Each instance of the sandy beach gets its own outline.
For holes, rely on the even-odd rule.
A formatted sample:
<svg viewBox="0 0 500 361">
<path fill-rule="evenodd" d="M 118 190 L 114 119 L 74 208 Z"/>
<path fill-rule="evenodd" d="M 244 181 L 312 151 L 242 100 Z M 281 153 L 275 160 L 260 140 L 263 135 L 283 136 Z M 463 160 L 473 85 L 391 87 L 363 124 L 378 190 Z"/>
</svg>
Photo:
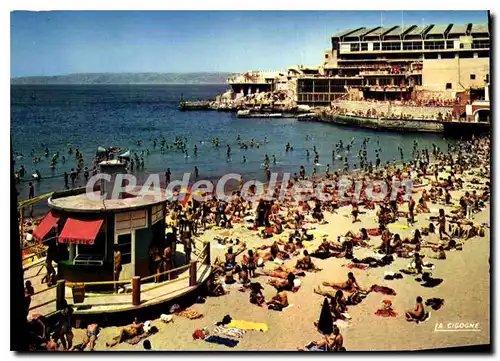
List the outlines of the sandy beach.
<svg viewBox="0 0 500 361">
<path fill-rule="evenodd" d="M 426 288 L 414 280 L 417 276 L 404 274 L 402 279 L 384 280 L 384 272 L 398 272 L 410 263 L 411 259 L 396 257 L 391 265 L 383 267 L 352 270 L 361 287 L 367 288 L 375 284 L 393 288 L 397 294 L 392 296 L 371 292 L 360 304 L 347 307 L 352 320 L 337 322 L 344 339 L 346 350 L 414 350 L 485 344 L 490 344 L 490 274 L 489 268 L 490 246 L 490 210 L 488 202 L 481 212 L 474 214 L 474 224 L 486 224 L 484 237 L 476 236 L 463 242 L 463 251 L 446 251 L 446 260 L 428 259 L 434 252 L 429 248 L 422 248 L 421 254 L 426 255 L 425 261 L 433 263 L 432 277 L 444 279 L 441 284 L 433 288 Z M 318 320 L 324 296 L 314 294 L 313 289 L 325 281 L 344 281 L 350 269 L 345 267 L 350 261 L 343 258 L 329 258 L 324 260 L 313 258 L 314 264 L 323 270 L 316 273 L 306 272 L 306 276 L 301 278 L 302 285 L 297 293 L 288 292 L 289 307 L 282 312 L 274 311 L 249 303 L 249 292 L 238 292 L 239 283 L 228 286 L 229 294 L 219 297 L 207 297 L 205 303 L 192 305 L 189 309 L 202 313 L 205 317 L 195 320 L 174 316 L 173 323 L 165 324 L 158 319 L 152 320 L 152 324 L 158 327 L 159 332 L 148 337 L 154 350 L 211 350 L 215 351 L 246 350 L 295 350 L 321 337 L 313 323 Z M 378 227 L 376 211 L 360 207 L 360 222 L 352 223 L 351 207 L 341 207 L 336 215 L 325 211 L 326 224 L 312 224 L 318 234 L 308 249 L 312 252 L 321 242 L 320 232 L 326 234 L 329 240 L 333 241 L 350 230 L 356 233 L 363 227 L 368 229 Z M 247 331 L 234 348 L 192 339 L 195 329 L 208 328 L 211 333 L 217 321 L 221 321 L 226 314 L 234 319 L 266 323 L 269 328 L 267 332 Z M 257 232 L 248 230 L 246 224 L 238 223 L 230 230 L 207 230 L 199 238 L 211 242 L 212 261 L 218 256 L 222 258 L 226 250 L 214 240 L 215 235 L 222 234 L 245 241 L 248 249 L 271 243 L 276 236 L 263 240 L 257 236 Z M 444 304 L 438 311 L 426 306 L 426 311 L 430 311 L 430 318 L 419 324 L 405 320 L 405 311 L 414 308 L 417 295 L 425 299 L 436 297 L 444 299 Z M 395 224 L 389 224 L 389 230 L 393 233 L 399 233 L 402 238 L 412 236 L 415 229 L 429 224 L 429 216 L 437 216 L 439 208 L 444 206 L 428 202 L 431 213 L 416 214 L 414 226 L 406 227 L 406 219 L 400 218 Z M 120 327 L 105 327 L 100 334 L 94 350 L 143 350 L 142 342 L 133 346 L 124 342 L 112 348 L 105 347 L 119 332 Z M 440 332 L 435 329 L 439 323 L 446 324 L 459 322 L 479 323 L 479 331 Z M 451 192 L 455 207 L 444 207 L 448 215 L 455 208 L 459 198 L 467 190 L 472 191 L 471 176 L 461 176 L 464 181 L 463 189 Z M 397 317 L 381 317 L 374 314 L 384 299 L 390 299 Z M 251 280 L 264 286 L 263 293 L 267 300 L 276 294 L 276 290 L 265 282 L 270 278 L 263 275 Z M 362 248 L 356 247 L 353 254 L 358 258 L 369 256 L 380 257 L 373 248 Z M 84 329 L 74 329 L 75 344 L 81 343 L 84 333 Z M 424 237 L 424 241 L 439 242 L 439 236 L 437 232 Z M 367 242 L 374 247 L 381 243 L 380 235 L 372 238 Z M 424 189 L 430 189 L 428 185 L 417 189 L 413 195 L 417 200 Z M 283 264 L 288 267 L 293 267 L 298 257 L 294 257 Z M 277 265 L 270 261 L 265 263 L 265 269 L 274 269 Z M 407 210 L 408 202 L 399 207 L 403 211 Z M 440 173 L 438 177 L 447 177 L 447 173 Z"/>
</svg>

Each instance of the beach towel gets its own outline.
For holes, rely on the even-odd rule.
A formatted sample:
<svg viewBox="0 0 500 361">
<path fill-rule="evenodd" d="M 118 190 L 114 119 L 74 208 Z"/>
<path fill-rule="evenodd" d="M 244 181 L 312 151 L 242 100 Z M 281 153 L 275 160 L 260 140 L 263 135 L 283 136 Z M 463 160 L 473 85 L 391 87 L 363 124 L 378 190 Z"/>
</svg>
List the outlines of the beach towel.
<svg viewBox="0 0 500 361">
<path fill-rule="evenodd" d="M 391 310 L 383 309 L 378 309 L 375 313 L 375 315 L 385 317 L 396 317 L 397 315 L 397 313 Z"/>
<path fill-rule="evenodd" d="M 441 308 L 444 304 L 444 299 L 438 298 L 429 298 L 431 299 L 427 299 L 425 303 L 426 306 L 430 306 L 432 309 L 437 310 Z"/>
<path fill-rule="evenodd" d="M 307 248 L 312 246 L 314 244 L 310 241 L 304 241 L 302 242 L 303 248 Z"/>
<path fill-rule="evenodd" d="M 203 314 L 193 310 L 185 310 L 183 311 L 177 312 L 176 315 L 179 316 L 185 317 L 192 320 L 195 319 L 202 318 L 203 316 Z"/>
<path fill-rule="evenodd" d="M 409 227 L 407 225 L 395 223 L 390 224 L 388 225 L 391 226 L 398 228 L 404 229 L 408 229 Z"/>
<path fill-rule="evenodd" d="M 231 348 L 235 347 L 239 342 L 238 340 L 233 340 L 228 338 L 217 336 L 210 336 L 204 339 L 205 342 L 223 345 Z"/>
<path fill-rule="evenodd" d="M 230 328 L 221 326 L 217 326 L 214 330 L 214 334 L 221 336 L 224 336 L 236 338 L 242 338 L 246 331 L 242 329 L 236 328 Z"/>
<path fill-rule="evenodd" d="M 237 328 L 247 330 L 252 330 L 256 331 L 267 332 L 268 330 L 268 325 L 264 323 L 259 323 L 250 321 L 240 320 L 233 320 L 226 326 L 232 328 Z"/>
<path fill-rule="evenodd" d="M 384 286 L 376 285 L 372 285 L 370 289 L 371 292 L 375 292 L 384 294 L 389 295 L 396 295 L 396 292 L 392 288 Z"/>
<path fill-rule="evenodd" d="M 327 350 L 323 347 L 319 347 L 313 344 L 310 344 L 306 346 L 306 349 L 309 351 L 315 352 L 320 351 L 325 351 Z"/>
<path fill-rule="evenodd" d="M 310 233 L 308 234 L 310 234 L 319 238 L 327 236 L 327 233 L 323 231 L 317 230 L 312 230 L 308 232 Z"/>
<path fill-rule="evenodd" d="M 350 263 L 346 265 L 347 268 L 352 269 L 354 268 L 362 270 L 365 270 L 369 267 L 363 264 Z"/>
<path fill-rule="evenodd" d="M 367 229 L 367 231 L 368 235 L 373 236 L 380 236 L 381 234 L 381 233 L 378 228 L 373 228 L 371 229 Z"/>
</svg>

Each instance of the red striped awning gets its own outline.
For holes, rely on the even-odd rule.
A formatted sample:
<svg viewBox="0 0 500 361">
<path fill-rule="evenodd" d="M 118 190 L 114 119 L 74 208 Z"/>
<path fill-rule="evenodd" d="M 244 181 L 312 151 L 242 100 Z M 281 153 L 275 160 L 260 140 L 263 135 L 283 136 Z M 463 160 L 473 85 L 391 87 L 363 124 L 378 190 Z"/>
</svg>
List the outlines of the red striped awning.
<svg viewBox="0 0 500 361">
<path fill-rule="evenodd" d="M 59 242 L 62 243 L 76 244 L 89 245 L 93 245 L 96 237 L 102 225 L 103 221 L 102 219 L 96 220 L 83 220 L 68 218 L 62 231 L 59 237 Z"/>
<path fill-rule="evenodd" d="M 41 222 L 37 227 L 33 233 L 33 238 L 34 238 L 39 241 L 42 241 L 43 239 L 49 232 L 57 223 L 59 219 L 59 217 L 55 216 L 52 211 L 49 211 L 42 221 Z"/>
</svg>

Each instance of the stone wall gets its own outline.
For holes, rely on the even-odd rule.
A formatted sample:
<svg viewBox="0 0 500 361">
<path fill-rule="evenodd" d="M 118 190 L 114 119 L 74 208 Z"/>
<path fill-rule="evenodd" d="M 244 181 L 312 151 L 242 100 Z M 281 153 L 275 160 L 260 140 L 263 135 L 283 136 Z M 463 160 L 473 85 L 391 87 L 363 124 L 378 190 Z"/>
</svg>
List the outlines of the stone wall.
<svg viewBox="0 0 500 361">
<path fill-rule="evenodd" d="M 431 118 L 436 117 L 439 112 L 444 114 L 452 111 L 453 107 L 433 107 L 425 106 L 425 107 L 397 105 L 393 103 L 389 106 L 389 103 L 383 102 L 349 101 L 339 101 L 332 104 L 335 106 L 343 109 L 349 113 L 356 113 L 360 111 L 364 113 L 371 109 L 375 109 L 378 115 L 379 113 L 389 114 L 389 109 L 391 113 L 399 116 L 402 113 L 412 115 L 414 119 L 423 118 Z"/>
<path fill-rule="evenodd" d="M 379 130 L 386 130 L 410 132 L 417 132 L 440 133 L 444 132 L 444 126 L 443 122 L 433 121 L 397 120 L 390 120 L 384 119 L 384 120 L 351 116 L 333 115 L 324 115 L 319 118 L 320 121 L 346 125 Z"/>
</svg>

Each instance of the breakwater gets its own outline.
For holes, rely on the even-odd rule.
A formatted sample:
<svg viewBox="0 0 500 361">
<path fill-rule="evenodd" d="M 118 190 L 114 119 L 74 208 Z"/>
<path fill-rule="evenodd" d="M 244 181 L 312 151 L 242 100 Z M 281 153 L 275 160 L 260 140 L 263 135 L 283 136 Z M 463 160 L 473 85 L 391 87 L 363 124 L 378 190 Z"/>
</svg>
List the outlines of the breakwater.
<svg viewBox="0 0 500 361">
<path fill-rule="evenodd" d="M 315 117 L 300 119 L 298 120 L 306 120 L 323 122 L 355 127 L 367 128 L 375 130 L 405 132 L 443 133 L 446 135 L 458 137 L 466 137 L 473 134 L 477 135 L 487 133 L 490 131 L 489 123 L 443 121 L 435 120 L 407 119 L 386 119 L 347 115 L 333 115 L 324 113 L 317 113 Z"/>
</svg>

